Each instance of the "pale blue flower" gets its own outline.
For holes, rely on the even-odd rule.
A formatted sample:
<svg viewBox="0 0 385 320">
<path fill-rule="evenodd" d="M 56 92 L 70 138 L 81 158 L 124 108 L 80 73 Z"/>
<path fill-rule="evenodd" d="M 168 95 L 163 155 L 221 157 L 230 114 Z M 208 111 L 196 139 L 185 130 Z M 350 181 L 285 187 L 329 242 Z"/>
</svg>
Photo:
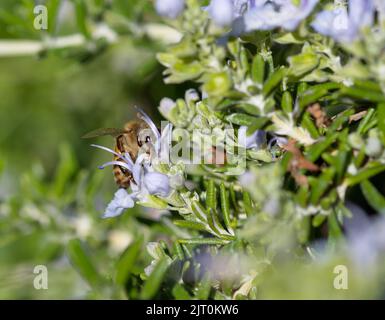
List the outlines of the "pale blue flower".
<svg viewBox="0 0 385 320">
<path fill-rule="evenodd" d="M 141 112 L 140 118 L 144 120 L 153 132 L 155 138 L 155 142 L 149 141 L 148 143 L 153 147 L 151 152 L 147 152 L 139 153 L 135 162 L 135 164 L 128 153 L 121 154 L 103 146 L 95 145 L 91 146 L 104 150 L 115 155 L 119 160 L 110 161 L 100 166 L 100 169 L 104 169 L 107 166 L 119 166 L 131 172 L 133 178 L 130 184 L 132 192 L 130 194 L 124 189 L 119 189 L 115 194 L 114 198 L 108 205 L 105 212 L 102 217 L 105 218 L 115 217 L 121 214 L 126 208 L 132 208 L 137 200 L 145 199 L 147 195 L 154 195 L 162 197 L 167 197 L 170 192 L 170 180 L 167 175 L 154 171 L 152 163 L 155 159 L 159 159 L 163 151 L 164 140 L 169 136 L 172 129 L 171 123 L 167 125 L 161 135 L 156 126 L 148 116 L 142 110 L 138 110 Z"/>
<path fill-rule="evenodd" d="M 155 5 L 156 11 L 157 11 L 159 15 L 172 19 L 176 18 L 177 17 L 181 14 L 183 10 L 185 5 L 185 1 L 183 0 L 156 0 Z"/>
<path fill-rule="evenodd" d="M 210 16 L 217 25 L 222 26 L 228 26 L 232 24 L 236 19 L 241 17 L 249 10 L 254 6 L 255 0 L 211 0 L 210 6 L 203 8 L 209 12 Z"/>
<path fill-rule="evenodd" d="M 191 102 L 195 102 L 199 100 L 199 96 L 198 92 L 194 89 L 188 89 L 185 93 L 185 99 L 187 103 Z"/>
<path fill-rule="evenodd" d="M 350 42 L 355 40 L 358 36 L 361 29 L 365 27 L 373 25 L 374 15 L 374 4 L 372 0 L 349 0 L 349 13 L 346 7 L 337 7 L 333 10 L 326 10 L 319 13 L 316 17 L 312 24 L 312 27 L 321 34 L 332 37 L 334 39 L 340 42 Z"/>
<path fill-rule="evenodd" d="M 256 0 L 252 9 L 245 14 L 244 19 L 245 31 L 247 32 L 257 30 L 270 30 L 279 27 L 281 27 L 287 30 L 292 30 L 296 29 L 300 22 L 306 18 L 311 13 L 318 1 L 319 0 L 300 0 L 299 5 L 295 5 L 292 0 Z"/>
<path fill-rule="evenodd" d="M 377 265 L 380 259 L 383 259 L 385 254 L 385 221 L 384 217 L 368 219 L 364 211 L 359 207 L 355 205 L 350 205 L 349 208 L 353 213 L 352 221 L 349 225 L 356 224 L 349 227 L 347 234 L 347 252 L 352 260 L 361 271 L 365 271 L 369 270 Z"/>
<path fill-rule="evenodd" d="M 255 0 L 232 0 L 233 2 L 234 10 L 235 14 L 235 18 L 241 17 L 242 16 L 249 10 L 253 7 L 255 6 Z"/>
<path fill-rule="evenodd" d="M 209 13 L 211 17 L 217 25 L 222 26 L 227 26 L 231 24 L 234 18 L 234 10 L 232 0 L 212 0 L 208 9 Z"/>
<path fill-rule="evenodd" d="M 349 3 L 349 15 L 351 23 L 358 28 L 361 28 L 366 26 L 370 26 L 373 24 L 374 18 L 374 12 L 375 8 L 373 0 L 350 0 Z"/>
<path fill-rule="evenodd" d="M 132 167 L 128 162 L 120 161 L 112 161 L 107 163 L 100 167 L 102 169 L 109 165 L 118 165 L 129 170 L 133 176 L 130 187 L 133 193 L 129 194 L 125 189 L 120 189 L 116 192 L 113 200 L 109 203 L 105 212 L 102 217 L 105 218 L 115 217 L 121 214 L 125 209 L 134 207 L 135 201 L 143 199 L 149 194 L 167 198 L 170 192 L 170 183 L 169 178 L 167 175 L 153 171 L 151 164 L 146 164 L 147 154 L 142 154 L 137 159 L 134 165 Z M 94 146 L 105 149 L 104 147 L 94 145 Z"/>
<path fill-rule="evenodd" d="M 317 15 L 315 19 L 311 25 L 317 32 L 324 35 L 329 36 L 337 40 L 342 42 L 346 42 L 352 40 L 356 35 L 356 29 L 351 28 L 348 15 L 346 8 L 341 7 L 333 10 L 322 11 Z"/>
<path fill-rule="evenodd" d="M 104 218 L 108 218 L 115 217 L 121 215 L 124 210 L 130 208 L 134 207 L 134 201 L 132 195 L 128 194 L 128 193 L 125 189 L 120 188 L 116 192 L 113 199 L 108 205 L 102 217 Z"/>
<path fill-rule="evenodd" d="M 241 145 L 247 149 L 255 148 L 256 149 L 260 149 L 265 143 L 266 145 L 266 132 L 262 130 L 257 130 L 250 135 L 247 135 L 248 126 L 241 126 L 238 130 L 238 141 L 239 141 Z"/>
</svg>

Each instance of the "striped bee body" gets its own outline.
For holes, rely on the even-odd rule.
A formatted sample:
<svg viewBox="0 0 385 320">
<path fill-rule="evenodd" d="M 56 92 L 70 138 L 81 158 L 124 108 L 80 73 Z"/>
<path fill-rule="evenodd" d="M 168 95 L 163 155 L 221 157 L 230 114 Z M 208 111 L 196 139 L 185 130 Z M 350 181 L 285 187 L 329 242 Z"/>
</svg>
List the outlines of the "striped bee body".
<svg viewBox="0 0 385 320">
<path fill-rule="evenodd" d="M 116 152 L 123 155 L 128 153 L 134 163 L 138 155 L 139 150 L 146 141 L 142 141 L 140 137 L 140 133 L 144 131 L 148 131 L 148 125 L 144 121 L 140 120 L 133 120 L 126 123 L 124 128 L 125 133 L 116 137 L 115 153 Z M 116 182 L 118 186 L 124 188 L 128 188 L 132 179 L 132 173 L 126 169 L 116 165 L 113 168 L 113 174 Z M 118 161 L 120 159 L 116 156 L 114 156 L 114 160 Z"/>
</svg>

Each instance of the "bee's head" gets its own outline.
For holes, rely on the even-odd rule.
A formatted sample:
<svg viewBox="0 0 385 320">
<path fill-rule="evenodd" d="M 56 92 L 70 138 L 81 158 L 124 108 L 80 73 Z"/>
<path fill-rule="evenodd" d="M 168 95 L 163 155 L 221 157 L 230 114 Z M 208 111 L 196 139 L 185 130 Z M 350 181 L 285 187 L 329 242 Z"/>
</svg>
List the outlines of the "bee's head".
<svg viewBox="0 0 385 320">
<path fill-rule="evenodd" d="M 151 146 L 155 143 L 156 139 L 156 138 L 150 128 L 146 127 L 148 128 L 144 128 L 138 131 L 137 139 L 139 147 L 144 148 L 146 149 L 143 151 L 147 152 Z"/>
</svg>

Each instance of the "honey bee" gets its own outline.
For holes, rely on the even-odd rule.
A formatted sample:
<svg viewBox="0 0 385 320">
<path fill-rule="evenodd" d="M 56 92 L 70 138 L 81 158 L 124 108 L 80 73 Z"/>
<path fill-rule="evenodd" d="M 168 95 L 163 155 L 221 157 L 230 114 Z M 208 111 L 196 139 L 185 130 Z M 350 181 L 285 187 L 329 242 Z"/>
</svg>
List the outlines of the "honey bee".
<svg viewBox="0 0 385 320">
<path fill-rule="evenodd" d="M 129 154 L 129 155 L 134 163 L 138 156 L 140 150 L 149 154 L 151 146 L 150 142 L 154 141 L 154 135 L 147 123 L 141 119 L 128 121 L 124 126 L 123 129 L 111 128 L 103 128 L 92 131 L 81 137 L 86 139 L 109 135 L 115 138 L 115 145 L 114 149 L 115 153 L 122 155 Z M 113 165 L 113 173 L 115 181 L 120 188 L 128 188 L 133 178 L 132 173 L 127 169 L 118 165 Z M 118 155 L 114 155 L 114 161 L 120 160 L 119 159 Z"/>
</svg>

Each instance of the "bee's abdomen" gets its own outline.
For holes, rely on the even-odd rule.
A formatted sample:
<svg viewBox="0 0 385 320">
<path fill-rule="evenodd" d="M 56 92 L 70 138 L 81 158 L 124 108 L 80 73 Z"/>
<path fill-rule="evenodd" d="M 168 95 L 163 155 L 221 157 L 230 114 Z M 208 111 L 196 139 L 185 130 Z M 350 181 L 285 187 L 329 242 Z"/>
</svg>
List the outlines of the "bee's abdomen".
<svg viewBox="0 0 385 320">
<path fill-rule="evenodd" d="M 136 159 L 138 146 L 136 144 L 136 135 L 134 135 L 135 139 L 129 134 L 125 134 L 116 138 L 115 152 L 122 154 L 128 153 L 133 161 L 137 160 Z M 123 188 L 127 188 L 130 186 L 130 182 L 133 180 L 132 173 L 126 169 L 119 166 L 113 166 L 113 172 L 115 180 L 118 186 Z M 113 160 L 120 160 L 116 155 Z"/>
<path fill-rule="evenodd" d="M 113 165 L 113 173 L 115 181 L 119 187 L 126 188 L 130 187 L 130 181 L 132 180 L 132 176 L 131 172 L 127 171 L 127 170 L 122 168 L 119 166 L 115 165 L 114 167 Z M 115 151 L 121 154 L 121 150 L 119 150 L 119 146 L 115 146 Z M 113 156 L 115 161 L 120 160 L 117 156 Z"/>
<path fill-rule="evenodd" d="M 115 181 L 119 187 L 126 188 L 128 188 L 130 184 L 130 182 L 132 178 L 131 173 L 127 172 L 128 173 L 124 172 L 123 171 L 119 166 L 114 166 L 113 169 L 113 173 L 115 180 Z"/>
</svg>

